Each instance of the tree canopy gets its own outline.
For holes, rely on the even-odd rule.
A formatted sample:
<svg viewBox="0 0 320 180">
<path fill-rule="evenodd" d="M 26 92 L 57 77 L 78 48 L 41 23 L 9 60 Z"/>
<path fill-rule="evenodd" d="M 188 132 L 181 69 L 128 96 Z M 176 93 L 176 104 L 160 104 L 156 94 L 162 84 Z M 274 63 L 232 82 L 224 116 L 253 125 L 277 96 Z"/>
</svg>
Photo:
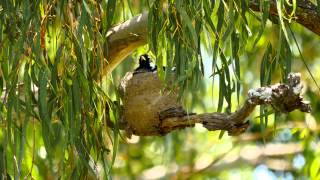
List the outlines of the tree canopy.
<svg viewBox="0 0 320 180">
<path fill-rule="evenodd" d="M 231 178 L 235 175 L 245 179 L 256 178 L 262 175 L 272 178 L 320 178 L 319 103 L 319 88 L 320 30 L 320 1 L 298 0 L 240 0 L 134 0 L 130 1 L 120 0 L 84 0 L 80 1 L 62 0 L 1 0 L 0 8 L 0 179 L 51 179 L 140 178 L 167 178 L 196 179 L 206 177 Z M 118 88 L 122 78 L 138 66 L 138 57 L 143 54 L 149 54 L 157 68 L 156 78 L 170 89 L 177 89 L 178 98 L 184 106 L 187 116 L 179 119 L 192 124 L 193 128 L 166 132 L 165 136 L 140 137 L 135 135 L 128 137 L 125 129 L 121 126 L 124 101 Z M 263 102 L 254 98 L 257 92 L 270 91 L 278 90 L 270 101 L 262 92 Z M 231 131 L 227 123 L 241 116 L 240 130 Z M 218 126 L 210 121 L 202 120 L 218 114 L 222 124 Z M 164 121 L 172 129 L 179 129 L 173 123 L 177 119 Z M 313 110 L 309 113 L 288 110 L 289 105 L 305 112 L 310 112 L 309 104 Z M 309 103 L 302 102 L 301 89 Z M 174 67 L 174 81 L 170 74 Z M 191 111 L 201 115 L 192 116 Z M 231 135 L 235 137 L 224 134 L 225 129 Z M 255 110 L 255 105 L 262 105 Z M 190 126 L 183 123 L 182 127 Z M 205 128 L 196 124 L 203 124 Z"/>
</svg>

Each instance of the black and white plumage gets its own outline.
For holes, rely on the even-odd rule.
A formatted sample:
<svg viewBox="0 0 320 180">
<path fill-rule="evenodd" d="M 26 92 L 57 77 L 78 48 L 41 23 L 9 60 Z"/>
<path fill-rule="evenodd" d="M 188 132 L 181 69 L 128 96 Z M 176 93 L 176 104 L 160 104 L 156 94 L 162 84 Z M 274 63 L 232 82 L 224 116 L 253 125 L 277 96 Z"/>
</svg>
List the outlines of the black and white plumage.
<svg viewBox="0 0 320 180">
<path fill-rule="evenodd" d="M 139 67 L 134 70 L 134 72 L 128 72 L 121 81 L 119 89 L 123 105 L 123 117 L 126 122 L 126 131 L 140 136 L 155 135 L 163 135 L 167 133 L 167 131 L 163 130 L 160 125 L 162 120 L 171 117 L 180 117 L 186 115 L 181 103 L 178 98 L 177 89 L 170 89 L 166 88 L 170 82 L 166 86 L 163 81 L 159 79 L 156 66 L 154 68 L 151 64 L 151 58 L 145 54 L 139 57 Z"/>
<path fill-rule="evenodd" d="M 142 55 L 141 55 L 139 59 L 139 67 L 135 69 L 133 74 L 135 74 L 147 72 L 151 72 L 156 71 L 157 67 L 153 67 L 150 65 L 151 61 L 151 58 L 146 54 Z"/>
<path fill-rule="evenodd" d="M 151 64 L 151 59 L 148 54 L 144 54 L 140 56 L 139 61 L 139 67 L 135 69 L 133 74 L 135 75 L 135 74 L 147 72 L 153 72 L 157 71 L 157 67 L 156 64 L 153 68 L 150 64 Z M 173 73 L 176 69 L 174 66 L 171 70 Z M 163 66 L 163 71 L 166 71 L 165 66 Z"/>
</svg>

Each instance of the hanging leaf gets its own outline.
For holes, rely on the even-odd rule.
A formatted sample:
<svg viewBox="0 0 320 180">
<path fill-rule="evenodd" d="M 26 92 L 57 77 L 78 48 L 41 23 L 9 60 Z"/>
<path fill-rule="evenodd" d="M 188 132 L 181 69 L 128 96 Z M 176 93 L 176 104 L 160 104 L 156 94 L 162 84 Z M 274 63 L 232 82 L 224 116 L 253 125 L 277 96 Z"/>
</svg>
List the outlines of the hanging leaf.
<svg viewBox="0 0 320 180">
<path fill-rule="evenodd" d="M 48 104 L 47 105 L 48 100 L 47 87 L 48 77 L 46 71 L 42 70 L 39 73 L 39 91 L 38 96 L 39 100 L 39 113 L 41 121 L 42 131 L 44 143 L 46 150 L 49 154 L 52 154 L 53 147 L 52 146 L 51 138 L 50 138 L 53 134 L 52 130 L 51 129 L 51 120 L 49 115 Z"/>
</svg>

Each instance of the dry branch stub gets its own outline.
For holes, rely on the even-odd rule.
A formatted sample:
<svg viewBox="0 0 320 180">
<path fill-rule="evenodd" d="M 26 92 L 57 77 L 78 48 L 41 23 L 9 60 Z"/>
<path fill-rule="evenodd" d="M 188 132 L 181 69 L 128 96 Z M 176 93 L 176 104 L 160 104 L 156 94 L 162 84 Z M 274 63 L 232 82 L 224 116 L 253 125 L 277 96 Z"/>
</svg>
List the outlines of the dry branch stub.
<svg viewBox="0 0 320 180">
<path fill-rule="evenodd" d="M 133 75 L 130 71 L 122 80 L 120 86 L 120 90 L 122 95 L 123 109 L 123 120 L 126 125 L 125 131 L 129 134 L 133 134 L 141 136 L 149 136 L 164 135 L 176 129 L 180 129 L 194 126 L 196 122 L 201 124 L 210 131 L 219 130 L 223 130 L 227 131 L 229 135 L 238 135 L 244 132 L 250 124 L 246 119 L 251 113 L 257 105 L 271 105 L 277 111 L 284 113 L 288 113 L 298 108 L 301 112 L 310 112 L 311 108 L 309 104 L 305 102 L 300 94 L 302 89 L 300 82 L 300 73 L 291 73 L 288 77 L 288 84 L 278 84 L 249 90 L 247 99 L 242 107 L 235 112 L 230 114 L 225 113 L 221 113 L 187 114 L 183 109 L 181 104 L 178 100 L 176 92 L 166 90 L 163 82 L 158 77 L 157 72 L 146 72 Z"/>
</svg>

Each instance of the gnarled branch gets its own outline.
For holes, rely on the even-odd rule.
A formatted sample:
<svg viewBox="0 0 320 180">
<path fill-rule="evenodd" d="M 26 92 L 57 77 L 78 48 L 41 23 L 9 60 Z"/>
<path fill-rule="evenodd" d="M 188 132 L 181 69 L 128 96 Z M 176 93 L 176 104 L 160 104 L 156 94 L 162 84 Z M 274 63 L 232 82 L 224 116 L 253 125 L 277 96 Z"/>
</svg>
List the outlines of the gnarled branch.
<svg viewBox="0 0 320 180">
<path fill-rule="evenodd" d="M 182 129 L 186 127 L 192 127 L 197 123 L 203 124 L 204 127 L 211 131 L 218 130 L 223 130 L 227 131 L 229 135 L 238 135 L 244 132 L 250 124 L 246 119 L 252 112 L 257 105 L 271 105 L 275 110 L 283 113 L 287 113 L 297 109 L 303 112 L 310 112 L 311 108 L 309 104 L 303 101 L 301 94 L 302 86 L 300 83 L 300 73 L 291 73 L 288 78 L 288 84 L 278 84 L 249 90 L 247 99 L 242 107 L 235 112 L 230 114 L 226 113 L 221 113 L 187 114 L 176 104 L 172 105 L 172 108 L 161 110 L 162 109 L 169 106 L 162 103 L 155 103 L 160 107 L 154 107 L 150 102 L 162 99 L 166 100 L 171 97 L 166 95 L 162 98 L 155 92 L 160 90 L 161 85 L 157 82 L 149 87 L 149 89 L 144 89 L 144 93 L 140 93 L 136 88 L 145 88 L 144 84 L 149 84 L 149 81 L 158 81 L 154 78 L 153 73 L 145 73 L 144 76 L 136 76 L 131 85 L 125 90 L 131 93 L 130 98 L 135 102 L 128 102 L 124 99 L 124 103 L 132 103 L 125 105 L 125 109 L 128 111 L 122 120 L 120 126 L 130 134 L 132 133 L 137 135 L 148 136 L 163 135 L 177 129 Z M 154 115 L 152 117 L 146 118 L 142 113 Z M 158 108 L 160 110 L 159 115 L 157 118 L 155 115 Z M 151 95 L 158 95 L 155 97 L 148 97 Z M 127 108 L 135 108 L 133 110 Z"/>
<path fill-rule="evenodd" d="M 207 113 L 203 114 L 179 117 L 167 118 L 162 120 L 161 127 L 165 131 L 170 132 L 171 130 L 176 129 L 193 126 L 196 123 L 200 123 L 209 130 L 227 130 L 229 135 L 238 135 L 246 130 L 249 124 L 246 119 L 251 113 L 254 109 L 256 105 L 271 105 L 274 109 L 283 113 L 287 113 L 292 111 L 298 109 L 303 112 L 310 112 L 311 108 L 309 104 L 302 101 L 302 97 L 300 95 L 302 87 L 300 83 L 300 73 L 291 73 L 288 78 L 288 84 L 278 84 L 270 86 L 253 89 L 249 90 L 247 99 L 244 104 L 240 109 L 235 112 L 230 114 L 224 113 Z"/>
</svg>

